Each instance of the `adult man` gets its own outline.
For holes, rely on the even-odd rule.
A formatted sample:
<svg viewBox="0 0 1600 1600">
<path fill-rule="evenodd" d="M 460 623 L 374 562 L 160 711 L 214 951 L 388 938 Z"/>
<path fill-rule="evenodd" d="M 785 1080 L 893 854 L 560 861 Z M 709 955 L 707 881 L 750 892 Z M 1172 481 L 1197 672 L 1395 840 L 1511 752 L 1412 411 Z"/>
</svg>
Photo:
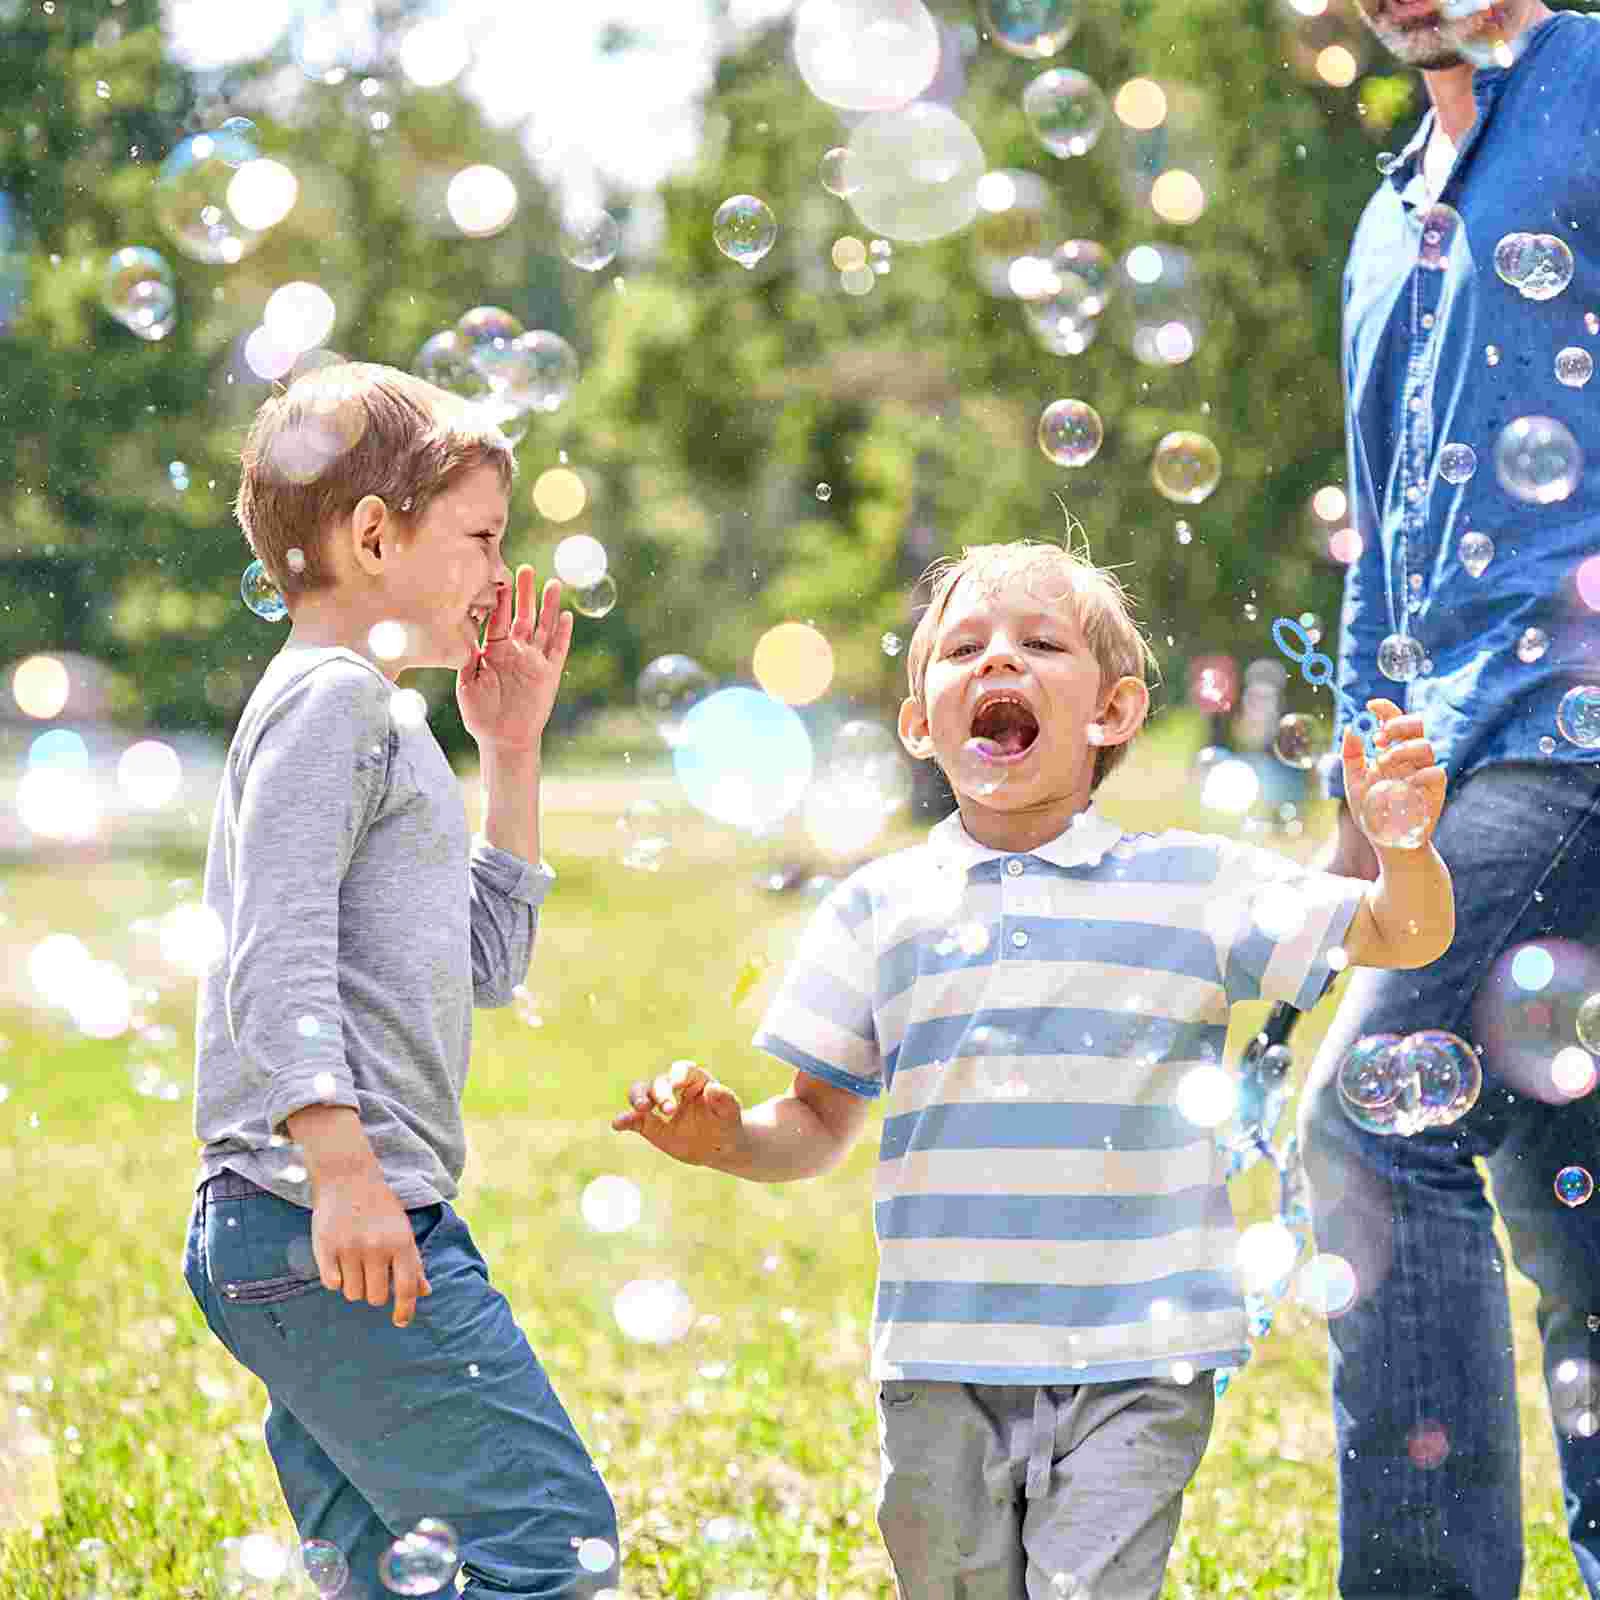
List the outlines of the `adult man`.
<svg viewBox="0 0 1600 1600">
<path fill-rule="evenodd" d="M 1556 1171 L 1600 1157 L 1596 1103 L 1550 1081 L 1529 1081 L 1493 1049 L 1494 1021 L 1510 998 L 1502 953 L 1540 939 L 1600 944 L 1600 752 L 1563 738 L 1556 709 L 1574 684 L 1600 683 L 1600 632 L 1574 581 L 1580 563 L 1600 550 L 1600 401 L 1555 375 L 1558 351 L 1596 348 L 1600 306 L 1600 22 L 1525 0 L 1357 0 L 1372 31 L 1395 59 L 1422 70 L 1433 107 L 1399 160 L 1379 160 L 1385 176 L 1359 225 L 1346 272 L 1344 350 L 1350 486 L 1363 552 L 1348 574 L 1338 682 L 1356 706 L 1386 694 L 1420 714 L 1453 788 L 1436 841 L 1455 878 L 1459 925 L 1453 949 L 1426 969 L 1356 974 L 1313 1069 L 1301 1113 L 1319 1248 L 1346 1258 L 1355 1271 L 1356 1299 L 1330 1322 L 1341 1493 L 1341 1595 L 1515 1600 L 1523 1568 L 1518 1421 L 1504 1270 L 1475 1157 L 1487 1163 L 1518 1267 L 1535 1281 L 1573 1548 L 1589 1594 L 1600 1596 L 1600 1202 L 1568 1209 L 1552 1191 Z M 1404 1139 L 1364 1132 L 1340 1108 L 1337 1065 L 1360 1035 L 1446 1028 L 1484 1046 L 1485 1085 L 1477 1107 L 1455 1126 Z M 1496 245 L 1515 232 L 1550 235 L 1572 252 L 1571 286 L 1543 299 L 1521 292 L 1496 270 Z M 1557 419 L 1592 453 L 1588 472 L 1557 453 L 1530 464 L 1496 456 L 1506 425 L 1528 416 Z M 1322 866 L 1369 876 L 1371 850 L 1343 804 L 1337 837 Z M 1390 666 L 1412 654 L 1416 677 L 1397 683 L 1379 669 L 1380 645 L 1394 633 L 1412 640 L 1384 652 Z M 1472 531 L 1493 540 L 1489 566 L 1461 559 L 1461 538 Z M 1469 444 L 1479 464 L 1466 480 L 1442 451 Z M 1563 251 L 1547 244 L 1552 278 L 1528 287 L 1542 294 L 1561 278 Z"/>
</svg>

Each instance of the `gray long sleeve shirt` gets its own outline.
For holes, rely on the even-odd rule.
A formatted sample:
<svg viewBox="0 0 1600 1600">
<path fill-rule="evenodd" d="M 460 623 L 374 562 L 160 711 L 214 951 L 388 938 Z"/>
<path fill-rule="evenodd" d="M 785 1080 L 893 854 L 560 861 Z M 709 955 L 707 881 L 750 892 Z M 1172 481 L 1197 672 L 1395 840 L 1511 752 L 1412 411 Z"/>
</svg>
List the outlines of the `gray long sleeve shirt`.
<svg viewBox="0 0 1600 1600">
<path fill-rule="evenodd" d="M 209 838 L 203 898 L 222 923 L 224 954 L 201 981 L 196 1029 L 195 1128 L 203 1147 L 197 1185 L 226 1167 L 293 1203 L 311 1206 L 304 1156 L 284 1125 L 291 1112 L 318 1103 L 356 1108 L 387 1182 L 404 1208 L 454 1198 L 466 1158 L 461 1099 L 469 1062 L 473 1005 L 505 1006 L 526 972 L 550 871 L 470 837 L 460 786 L 429 727 L 392 716 L 393 684 L 371 664 L 347 649 L 292 648 L 274 657 L 247 703 L 228 753 Z"/>
</svg>

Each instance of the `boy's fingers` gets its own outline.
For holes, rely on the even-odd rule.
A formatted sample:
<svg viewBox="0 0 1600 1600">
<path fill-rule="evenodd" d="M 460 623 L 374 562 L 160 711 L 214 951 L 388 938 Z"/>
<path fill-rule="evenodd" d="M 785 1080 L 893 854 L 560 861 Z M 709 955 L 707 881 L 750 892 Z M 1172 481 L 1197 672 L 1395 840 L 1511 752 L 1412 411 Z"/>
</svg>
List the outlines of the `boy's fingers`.
<svg viewBox="0 0 1600 1600">
<path fill-rule="evenodd" d="M 664 1073 L 657 1076 L 653 1081 L 650 1088 L 651 1108 L 655 1115 L 670 1117 L 676 1109 L 676 1101 L 670 1081 L 669 1075 Z"/>
<path fill-rule="evenodd" d="M 420 1289 L 420 1268 L 409 1265 L 403 1267 L 396 1261 L 394 1273 L 395 1299 L 393 1322 L 396 1327 L 406 1327 L 414 1315 L 416 1299 Z"/>
<path fill-rule="evenodd" d="M 387 1259 L 379 1259 L 368 1263 L 366 1274 L 366 1299 L 368 1304 L 375 1307 L 385 1304 L 389 1297 L 390 1264 Z"/>
<path fill-rule="evenodd" d="M 1383 721 L 1402 715 L 1402 710 L 1395 702 L 1386 698 L 1375 698 L 1367 701 L 1367 709 L 1371 711 Z"/>
</svg>

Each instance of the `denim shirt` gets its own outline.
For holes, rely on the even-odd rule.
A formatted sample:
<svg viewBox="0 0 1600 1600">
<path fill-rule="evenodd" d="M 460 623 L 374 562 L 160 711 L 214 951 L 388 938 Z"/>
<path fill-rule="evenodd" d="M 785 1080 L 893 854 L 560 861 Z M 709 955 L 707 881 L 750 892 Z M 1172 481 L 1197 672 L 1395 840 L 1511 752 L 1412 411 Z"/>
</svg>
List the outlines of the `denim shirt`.
<svg viewBox="0 0 1600 1600">
<path fill-rule="evenodd" d="M 1600 682 L 1600 618 L 1580 600 L 1574 579 L 1579 563 L 1600 551 L 1600 380 L 1578 389 L 1555 378 L 1556 352 L 1575 345 L 1600 358 L 1600 20 L 1561 12 L 1524 33 L 1512 67 L 1478 69 L 1471 84 L 1477 113 L 1438 200 L 1460 213 L 1461 225 L 1438 243 L 1444 270 L 1419 267 L 1426 199 L 1420 167 L 1435 117 L 1431 111 L 1364 211 L 1344 276 L 1343 370 L 1350 496 L 1362 553 L 1346 574 L 1337 682 L 1358 708 L 1382 696 L 1423 717 L 1425 730 L 1453 781 L 1493 762 L 1594 761 L 1600 754 L 1562 739 L 1555 718 L 1562 695 L 1577 683 Z M 1494 449 L 1506 424 L 1531 414 L 1564 422 L 1587 456 L 1580 484 L 1565 501 L 1531 505 L 1508 494 L 1497 478 Z M 1566 291 L 1544 302 L 1525 298 L 1494 270 L 1496 243 L 1515 232 L 1556 234 L 1572 249 L 1576 271 Z M 1421 676 L 1399 684 L 1378 671 L 1378 649 L 1403 618 L 1426 654 Z M 1495 554 L 1483 575 L 1474 579 L 1458 559 L 1460 538 L 1471 530 L 1489 535 Z M 1472 446 L 1478 467 L 1466 482 L 1449 483 L 1438 472 L 1440 452 L 1450 443 Z M 1518 658 L 1517 640 L 1530 627 L 1549 634 L 1549 649 L 1531 664 Z M 1323 768 L 1329 793 L 1343 795 L 1342 776 L 1334 759 Z M 1341 733 L 1351 714 L 1341 706 L 1337 720 Z"/>
</svg>

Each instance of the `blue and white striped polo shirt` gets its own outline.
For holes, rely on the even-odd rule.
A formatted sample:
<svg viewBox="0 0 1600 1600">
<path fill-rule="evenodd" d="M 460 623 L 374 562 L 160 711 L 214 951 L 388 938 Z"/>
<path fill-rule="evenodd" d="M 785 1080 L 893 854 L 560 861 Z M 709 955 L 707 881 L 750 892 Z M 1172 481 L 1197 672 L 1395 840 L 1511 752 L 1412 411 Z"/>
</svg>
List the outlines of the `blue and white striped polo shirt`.
<svg viewBox="0 0 1600 1600">
<path fill-rule="evenodd" d="M 1167 1374 L 1178 1360 L 1203 1369 L 1247 1360 L 1245 1314 L 1233 1262 L 1236 1234 L 1222 1163 L 1210 1135 L 1179 1114 L 1176 1087 L 1194 1065 L 1221 1060 L 1231 1004 L 1261 997 L 1311 1008 L 1329 981 L 1328 952 L 1341 942 L 1366 886 L 1224 838 L 1181 832 L 1126 836 L 1090 809 L 1058 838 L 1014 855 L 977 844 L 955 814 L 931 830 L 927 844 L 886 856 L 858 870 L 817 910 L 754 1043 L 797 1069 L 868 1098 L 888 1093 L 874 1199 L 880 1264 L 873 1332 L 872 1376 L 1005 1384 L 1071 1384 Z"/>
</svg>

